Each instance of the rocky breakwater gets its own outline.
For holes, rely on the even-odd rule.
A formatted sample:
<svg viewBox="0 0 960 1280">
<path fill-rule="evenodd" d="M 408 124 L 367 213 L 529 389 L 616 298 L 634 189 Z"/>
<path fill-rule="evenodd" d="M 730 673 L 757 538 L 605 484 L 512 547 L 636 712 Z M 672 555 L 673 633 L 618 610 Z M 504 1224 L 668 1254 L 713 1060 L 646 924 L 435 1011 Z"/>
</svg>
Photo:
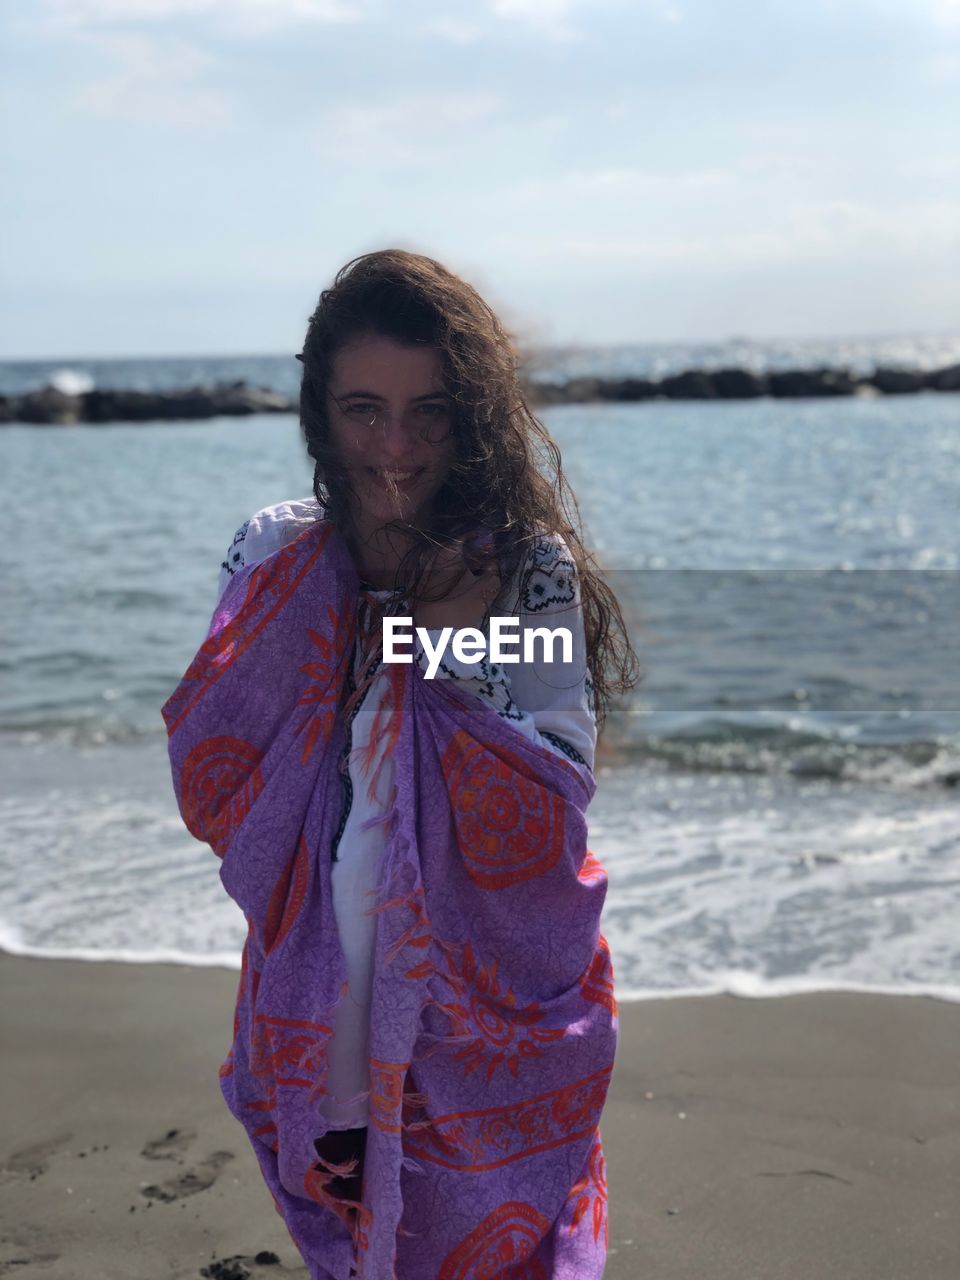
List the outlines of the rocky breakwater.
<svg viewBox="0 0 960 1280">
<path fill-rule="evenodd" d="M 934 371 L 879 368 L 868 374 L 855 374 L 844 368 L 791 369 L 759 373 L 740 368 L 688 370 L 657 379 L 580 377 L 558 383 L 526 380 L 525 389 L 537 405 L 598 402 L 633 402 L 651 400 L 731 400 L 763 397 L 785 398 L 901 394 L 923 391 L 960 391 L 960 364 Z M 0 396 L 0 424 L 15 422 L 54 425 L 96 424 L 195 420 L 260 413 L 298 413 L 297 400 L 262 387 L 252 387 L 242 380 L 168 391 L 94 390 L 78 394 L 68 394 L 52 386 L 17 396 Z"/>
<path fill-rule="evenodd" d="M 603 402 L 631 402 L 651 400 L 732 400 L 764 397 L 785 398 L 896 394 L 924 391 L 960 391 L 960 364 L 933 371 L 923 371 L 879 367 L 867 374 L 856 374 L 843 368 L 790 369 L 759 373 L 740 368 L 689 370 L 656 379 L 633 377 L 615 378 L 581 377 L 561 383 L 539 382 L 527 384 L 531 395 L 540 404 Z"/>
<path fill-rule="evenodd" d="M 264 388 L 252 387 L 242 380 L 170 391 L 94 390 L 79 394 L 69 394 L 50 386 L 18 396 L 0 396 L 0 422 L 21 422 L 50 425 L 64 425 L 199 420 L 222 416 L 241 416 L 260 413 L 297 413 L 298 401 Z"/>
</svg>

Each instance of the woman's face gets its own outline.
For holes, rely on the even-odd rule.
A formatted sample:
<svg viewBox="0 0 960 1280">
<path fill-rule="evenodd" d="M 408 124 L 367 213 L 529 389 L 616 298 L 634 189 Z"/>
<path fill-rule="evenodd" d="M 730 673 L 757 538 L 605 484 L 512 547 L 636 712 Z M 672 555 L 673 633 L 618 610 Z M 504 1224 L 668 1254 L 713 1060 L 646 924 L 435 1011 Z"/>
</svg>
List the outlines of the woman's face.
<svg viewBox="0 0 960 1280">
<path fill-rule="evenodd" d="M 454 407 L 443 387 L 441 355 L 435 347 L 405 346 L 380 335 L 366 335 L 350 342 L 333 354 L 327 393 L 327 412 L 333 442 L 354 490 L 354 520 L 367 531 L 397 518 L 420 526 L 428 517 L 433 499 L 444 484 L 455 454 Z"/>
</svg>

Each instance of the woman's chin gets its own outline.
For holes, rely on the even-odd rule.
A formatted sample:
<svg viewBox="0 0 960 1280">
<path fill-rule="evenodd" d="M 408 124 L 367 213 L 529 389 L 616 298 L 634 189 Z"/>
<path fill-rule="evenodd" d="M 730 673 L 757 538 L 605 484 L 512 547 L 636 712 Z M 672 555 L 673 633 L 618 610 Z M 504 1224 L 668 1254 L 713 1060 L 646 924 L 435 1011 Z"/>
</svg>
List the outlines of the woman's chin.
<svg viewBox="0 0 960 1280">
<path fill-rule="evenodd" d="M 394 521 L 412 522 L 416 514 L 417 504 L 401 494 L 395 502 L 381 495 L 377 500 L 365 503 L 365 514 L 368 520 L 374 523 L 383 524 Z"/>
</svg>

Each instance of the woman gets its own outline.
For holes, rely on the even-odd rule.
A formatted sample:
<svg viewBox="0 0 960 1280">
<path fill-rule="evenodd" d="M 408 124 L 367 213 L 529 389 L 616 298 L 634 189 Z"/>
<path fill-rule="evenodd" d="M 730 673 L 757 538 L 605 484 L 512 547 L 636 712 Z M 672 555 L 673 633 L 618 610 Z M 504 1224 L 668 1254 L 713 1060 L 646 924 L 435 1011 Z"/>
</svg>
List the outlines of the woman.
<svg viewBox="0 0 960 1280">
<path fill-rule="evenodd" d="M 585 554 L 555 445 L 529 410 L 518 386 L 515 352 L 497 319 L 472 288 L 428 257 L 386 250 L 349 262 L 313 312 L 302 354 L 301 425 L 314 468 L 314 497 L 265 508 L 240 527 L 221 569 L 221 599 L 204 646 L 165 709 L 178 797 L 187 825 L 224 857 L 221 879 L 246 913 L 249 926 L 231 1051 L 221 1071 L 226 1102 L 246 1127 L 277 1205 L 314 1276 L 600 1276 L 607 1237 L 599 1120 L 616 1042 L 616 1009 L 606 943 L 596 929 L 607 880 L 584 842 L 596 736 L 610 694 L 635 680 L 635 663 L 616 602 Z M 411 617 L 435 655 L 444 629 L 481 628 L 491 616 L 515 616 L 522 635 L 535 626 L 565 627 L 573 643 L 561 662 L 538 656 L 505 666 L 484 653 L 473 665 L 445 654 L 433 680 L 427 647 L 417 639 L 410 666 L 383 663 L 382 622 L 391 613 Z M 280 677 L 279 696 L 264 701 L 264 683 Z M 312 984 L 303 975 L 323 953 Z M 317 1161 L 304 1164 L 307 1138 Z"/>
</svg>

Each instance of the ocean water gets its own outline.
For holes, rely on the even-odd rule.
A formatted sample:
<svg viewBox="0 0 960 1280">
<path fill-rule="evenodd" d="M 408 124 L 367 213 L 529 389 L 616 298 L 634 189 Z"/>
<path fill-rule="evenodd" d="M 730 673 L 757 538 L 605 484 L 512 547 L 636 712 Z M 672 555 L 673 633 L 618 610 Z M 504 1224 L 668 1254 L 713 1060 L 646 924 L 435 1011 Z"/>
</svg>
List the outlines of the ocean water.
<svg viewBox="0 0 960 1280">
<path fill-rule="evenodd" d="M 543 411 L 581 505 L 587 532 L 627 615 L 644 678 L 609 720 L 590 817 L 591 846 L 610 874 L 604 919 L 620 999 L 725 991 L 762 996 L 812 989 L 862 989 L 960 998 L 960 942 L 956 906 L 960 872 L 960 397 L 926 393 L 877 399 L 560 406 Z M 263 504 L 310 494 L 310 471 L 292 415 L 199 422 L 64 428 L 15 425 L 0 428 L 0 492 L 5 520 L 0 667 L 0 946 L 17 953 L 238 966 L 245 924 L 219 883 L 217 858 L 184 830 L 173 795 L 160 710 L 203 638 L 214 605 L 219 564 L 237 526 Z M 232 376 L 281 387 L 282 358 L 254 361 L 50 362 L 51 369 L 111 385 L 168 386 Z M 553 353 L 540 367 L 562 372 L 653 368 L 662 350 L 620 349 Z M 949 363 L 947 339 L 913 352 L 904 338 L 901 363 Z M 23 364 L 0 368 L 0 390 L 30 386 Z M 789 353 L 770 349 L 753 365 L 787 363 Z M 861 345 L 858 358 L 893 361 L 887 353 Z M 671 367 L 708 362 L 688 349 Z M 841 349 L 824 344 L 826 363 L 844 363 Z"/>
</svg>

